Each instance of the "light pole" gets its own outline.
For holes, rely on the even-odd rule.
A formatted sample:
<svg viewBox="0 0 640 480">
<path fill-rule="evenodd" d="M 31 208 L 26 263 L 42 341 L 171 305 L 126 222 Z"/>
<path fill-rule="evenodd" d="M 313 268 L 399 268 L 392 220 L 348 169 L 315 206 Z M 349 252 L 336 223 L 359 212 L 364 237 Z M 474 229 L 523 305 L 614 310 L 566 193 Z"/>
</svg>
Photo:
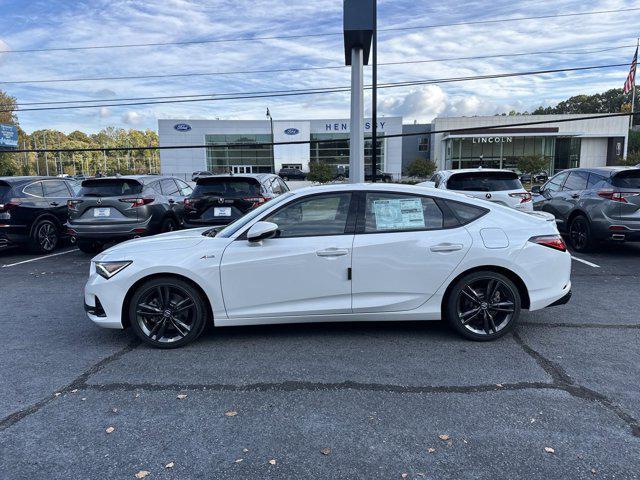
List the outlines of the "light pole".
<svg viewBox="0 0 640 480">
<path fill-rule="evenodd" d="M 371 155 L 372 171 L 372 182 L 376 183 L 378 161 L 377 148 L 377 76 L 377 0 L 373 0 L 373 26 L 372 49 L 372 151 Z"/>
<path fill-rule="evenodd" d="M 267 107 L 266 113 L 266 117 L 269 118 L 270 122 L 271 136 L 271 152 L 272 168 L 272 172 L 270 173 L 276 173 L 275 170 L 275 155 L 274 136 L 273 119 L 270 113 L 269 107 L 268 109 Z"/>
</svg>

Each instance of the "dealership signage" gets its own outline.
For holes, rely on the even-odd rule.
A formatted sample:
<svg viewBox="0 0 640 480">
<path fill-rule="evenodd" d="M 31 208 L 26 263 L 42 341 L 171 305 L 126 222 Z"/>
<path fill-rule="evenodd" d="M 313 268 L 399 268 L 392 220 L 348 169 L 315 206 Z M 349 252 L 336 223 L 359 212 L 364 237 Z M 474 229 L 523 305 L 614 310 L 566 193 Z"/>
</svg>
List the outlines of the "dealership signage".
<svg viewBox="0 0 640 480">
<path fill-rule="evenodd" d="M 191 130 L 192 128 L 189 124 L 185 123 L 179 123 L 174 126 L 174 129 L 177 131 L 183 132 L 187 132 Z"/>
<path fill-rule="evenodd" d="M 4 124 L 0 124 L 0 148 L 16 148 L 18 145 L 18 130 L 16 126 Z"/>
<path fill-rule="evenodd" d="M 300 132 L 300 130 L 296 128 L 289 128 L 283 131 L 287 135 L 294 136 L 299 134 Z"/>
<path fill-rule="evenodd" d="M 512 137 L 482 137 L 478 138 L 473 138 L 472 141 L 473 144 L 480 143 L 512 143 L 513 140 Z"/>
<path fill-rule="evenodd" d="M 325 123 L 325 131 L 332 131 L 349 132 L 349 123 Z M 372 123 L 368 120 L 365 124 L 365 131 L 369 131 L 372 127 Z M 383 130 L 387 122 L 386 121 L 378 122 L 378 129 Z"/>
</svg>

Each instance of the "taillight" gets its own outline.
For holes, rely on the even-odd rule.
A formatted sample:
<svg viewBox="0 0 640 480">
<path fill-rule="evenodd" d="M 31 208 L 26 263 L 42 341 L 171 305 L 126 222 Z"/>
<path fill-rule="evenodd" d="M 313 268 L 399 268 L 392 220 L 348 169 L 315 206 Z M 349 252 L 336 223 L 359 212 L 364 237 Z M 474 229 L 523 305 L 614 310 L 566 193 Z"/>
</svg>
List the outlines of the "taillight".
<svg viewBox="0 0 640 480">
<path fill-rule="evenodd" d="M 509 196 L 513 198 L 520 198 L 520 203 L 525 203 L 531 201 L 532 201 L 532 197 L 531 193 L 527 192 L 524 192 L 520 193 L 510 193 Z"/>
<path fill-rule="evenodd" d="M 146 197 L 142 198 L 128 198 L 120 199 L 120 202 L 127 203 L 131 203 L 130 208 L 134 208 L 143 206 L 152 203 L 155 199 L 152 197 Z"/>
<path fill-rule="evenodd" d="M 254 208 L 266 202 L 267 200 L 266 198 L 262 197 L 248 197 L 244 198 L 244 200 L 249 202 L 253 202 L 252 207 L 253 208 Z"/>
<path fill-rule="evenodd" d="M 19 206 L 21 203 L 19 199 L 14 198 L 3 204 L 0 204 L 0 212 L 3 213 L 7 212 L 12 208 Z"/>
<path fill-rule="evenodd" d="M 597 192 L 598 196 L 606 199 L 623 203 L 628 203 L 627 198 L 640 195 L 640 193 L 636 192 L 618 192 L 611 190 L 601 190 Z"/>
<path fill-rule="evenodd" d="M 543 236 L 535 236 L 530 238 L 529 241 L 530 242 L 564 252 L 568 249 L 563 239 L 560 235 L 545 235 Z"/>
<path fill-rule="evenodd" d="M 67 206 L 69 210 L 76 211 L 78 211 L 78 206 L 81 202 L 82 204 L 82 200 L 68 200 L 67 202 Z"/>
</svg>

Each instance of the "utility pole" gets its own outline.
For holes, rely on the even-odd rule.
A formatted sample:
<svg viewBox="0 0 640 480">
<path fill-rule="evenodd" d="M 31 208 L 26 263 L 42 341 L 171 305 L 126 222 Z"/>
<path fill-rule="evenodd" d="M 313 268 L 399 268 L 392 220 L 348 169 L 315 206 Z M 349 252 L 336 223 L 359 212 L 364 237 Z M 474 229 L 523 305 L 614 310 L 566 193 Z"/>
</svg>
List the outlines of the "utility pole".
<svg viewBox="0 0 640 480">
<path fill-rule="evenodd" d="M 271 146 L 272 168 L 272 173 L 276 173 L 275 168 L 275 147 L 274 142 L 275 144 L 274 136 L 273 119 L 270 113 L 270 111 L 268 107 L 266 113 L 267 119 L 268 117 L 270 121 L 271 135 Z"/>
<path fill-rule="evenodd" d="M 45 149 L 44 155 L 45 163 L 46 175 L 49 176 L 49 171 L 48 158 L 46 150 L 47 149 L 46 138 L 46 132 L 43 132 L 44 149 Z"/>
<path fill-rule="evenodd" d="M 377 117 L 377 0 L 373 0 L 373 26 L 372 49 L 372 151 L 371 155 L 372 181 L 374 184 L 377 180 L 378 161 L 377 146 L 377 124 L 378 126 Z"/>
<path fill-rule="evenodd" d="M 36 151 L 35 155 L 36 165 L 36 173 L 39 177 L 40 175 L 39 157 L 39 153 L 37 151 L 37 139 L 35 135 L 34 136 L 33 140 L 34 144 L 34 148 Z"/>
</svg>

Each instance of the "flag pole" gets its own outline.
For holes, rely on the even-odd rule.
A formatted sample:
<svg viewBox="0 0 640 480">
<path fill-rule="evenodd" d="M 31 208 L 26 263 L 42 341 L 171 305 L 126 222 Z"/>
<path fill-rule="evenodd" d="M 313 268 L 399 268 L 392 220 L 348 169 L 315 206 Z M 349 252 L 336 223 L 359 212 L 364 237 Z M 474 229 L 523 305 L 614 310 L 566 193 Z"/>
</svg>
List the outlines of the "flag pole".
<svg viewBox="0 0 640 480">
<path fill-rule="evenodd" d="M 631 114 L 629 120 L 629 131 L 631 131 L 633 127 L 633 123 L 635 112 L 636 83 L 635 71 L 634 73 L 632 91 Z M 625 139 L 623 159 L 626 161 L 628 154 L 629 133 L 628 132 Z M 640 38 L 637 38 L 636 54 L 640 45 Z M 636 68 L 637 70 L 637 63 Z"/>
</svg>

